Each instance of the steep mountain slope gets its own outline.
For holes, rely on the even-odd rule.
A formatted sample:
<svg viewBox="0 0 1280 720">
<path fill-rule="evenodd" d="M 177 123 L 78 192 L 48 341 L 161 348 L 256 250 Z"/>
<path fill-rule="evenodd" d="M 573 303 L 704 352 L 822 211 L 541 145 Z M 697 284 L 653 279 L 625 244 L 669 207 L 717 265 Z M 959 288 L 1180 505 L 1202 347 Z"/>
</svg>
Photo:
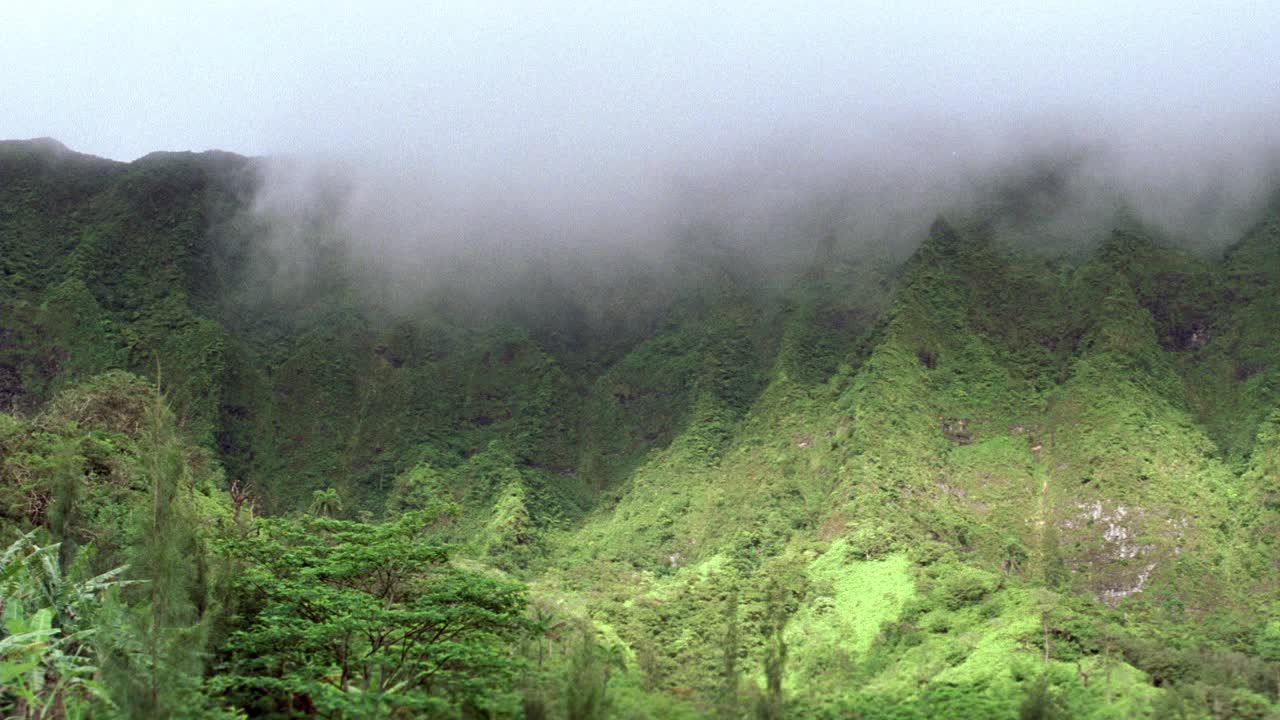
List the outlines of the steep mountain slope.
<svg viewBox="0 0 1280 720">
<path fill-rule="evenodd" d="M 256 488 L 263 501 L 276 508 L 300 507 L 313 489 L 338 485 L 356 502 L 381 507 L 382 492 L 422 442 L 445 454 L 471 454 L 494 437 L 510 438 L 520 461 L 554 468 L 569 464 L 572 433 L 547 404 L 566 383 L 555 361 L 531 343 L 527 331 L 514 327 L 469 327 L 432 315 L 404 320 L 361 300 L 339 272 L 279 297 L 247 292 L 252 283 L 271 276 L 272 256 L 253 244 L 260 230 L 245 214 L 257 180 L 255 162 L 228 154 L 156 154 L 127 165 L 89 158 L 44 141 L 0 146 L 0 255 L 5 261 L 0 277 L 0 396 L 6 407 L 32 409 L 53 396 L 68 380 L 119 367 L 152 377 L 159 375 L 189 435 L 217 448 L 233 479 Z"/>
<path fill-rule="evenodd" d="M 902 287 L 870 354 L 820 388 L 796 386 L 779 371 L 715 463 L 690 462 L 679 439 L 633 474 L 626 496 L 571 538 L 567 575 L 555 581 L 588 593 L 618 587 L 591 608 L 635 653 L 647 687 L 701 698 L 708 708 L 725 695 L 724 643 L 732 637 L 748 677 L 766 675 L 770 626 L 784 612 L 791 663 L 785 686 L 810 714 L 820 710 L 798 699 L 842 697 L 838 711 L 875 716 L 887 704 L 931 716 L 986 716 L 1017 712 L 1018 687 L 1039 671 L 1083 686 L 1067 700 L 1077 716 L 1105 713 L 1123 695 L 1138 712 L 1155 697 L 1142 686 L 1170 683 L 1168 658 L 1151 658 L 1146 643 L 1176 627 L 1210 628 L 1202 637 L 1238 644 L 1271 609 L 1276 577 L 1270 545 L 1256 540 L 1274 520 L 1263 496 L 1276 482 L 1261 469 L 1239 476 L 1193 416 L 1194 387 L 1179 375 L 1188 343 L 1161 344 L 1174 334 L 1138 298 L 1146 278 L 1131 271 L 1161 262 L 1209 271 L 1208 266 L 1159 247 L 1133 229 L 1116 232 L 1085 265 L 1063 274 L 999 251 L 982 225 L 962 234 L 940 220 L 905 269 Z M 1212 661 L 1186 656 L 1181 673 L 1216 672 Z M 1103 673 L 1109 685 L 1088 690 L 1088 676 Z M 1115 625 L 1109 607 L 1123 607 L 1128 623 Z M 785 587 L 783 602 L 768 595 Z"/>
<path fill-rule="evenodd" d="M 830 246 L 806 272 L 774 275 L 742 258 L 700 257 L 662 285 L 674 290 L 639 316 L 588 322 L 590 300 L 532 272 L 518 287 L 545 289 L 545 301 L 473 313 L 455 297 L 427 296 L 411 306 L 388 307 L 336 264 L 284 292 L 250 292 L 273 273 L 249 204 L 258 181 L 256 161 L 223 154 L 157 154 L 127 165 L 77 155 L 49 141 L 0 144 L 0 403 L 29 415 L 76 381 L 116 368 L 160 380 L 190 440 L 212 451 L 226 473 L 209 481 L 249 488 L 267 510 L 298 510 L 320 488 L 338 488 L 348 516 L 393 514 L 448 499 L 457 509 L 436 531 L 476 561 L 523 578 L 549 630 L 538 667 L 570 677 L 584 661 L 573 628 L 610 649 L 621 670 L 603 675 L 611 717 L 1014 717 L 1040 706 L 1079 717 L 1266 717 L 1277 712 L 1280 642 L 1276 546 L 1280 439 L 1280 214 L 1266 217 L 1218 261 L 1175 249 L 1128 216 L 1083 256 L 1009 242 L 1009 222 L 1027 223 L 1025 203 L 937 221 L 903 265 Z M 525 706 L 565 715 L 571 691 L 538 685 Z"/>
</svg>

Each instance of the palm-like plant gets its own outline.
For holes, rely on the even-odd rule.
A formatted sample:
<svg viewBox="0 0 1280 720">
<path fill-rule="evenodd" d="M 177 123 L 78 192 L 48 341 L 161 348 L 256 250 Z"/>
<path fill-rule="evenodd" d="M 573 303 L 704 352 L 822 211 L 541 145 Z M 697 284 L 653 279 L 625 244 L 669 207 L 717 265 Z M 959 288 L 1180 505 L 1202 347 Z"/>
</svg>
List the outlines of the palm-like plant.
<svg viewBox="0 0 1280 720">
<path fill-rule="evenodd" d="M 333 518 L 342 513 L 343 505 L 338 491 L 333 488 L 328 488 L 314 491 L 308 511 L 312 516 Z"/>
<path fill-rule="evenodd" d="M 76 717 L 87 712 L 90 698 L 103 696 L 94 679 L 98 669 L 91 639 L 95 630 L 94 615 L 102 593 L 109 588 L 129 583 L 118 578 L 124 570 L 123 566 L 80 582 L 66 578 L 58 560 L 59 544 L 38 545 L 35 530 L 22 535 L 0 554 L 0 689 L 0 710 L 24 720 L 51 717 Z"/>
</svg>

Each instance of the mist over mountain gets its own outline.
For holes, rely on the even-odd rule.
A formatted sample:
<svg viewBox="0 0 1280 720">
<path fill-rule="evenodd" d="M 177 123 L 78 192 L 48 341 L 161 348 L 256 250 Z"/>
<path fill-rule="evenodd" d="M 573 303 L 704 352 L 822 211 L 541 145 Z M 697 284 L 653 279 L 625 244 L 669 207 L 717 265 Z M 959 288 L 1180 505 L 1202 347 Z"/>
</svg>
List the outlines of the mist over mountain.
<svg viewBox="0 0 1280 720">
<path fill-rule="evenodd" d="M 272 559 L 308 551 L 300 533 L 340 544 L 353 533 L 426 533 L 379 547 L 369 562 L 445 542 L 465 569 L 481 565 L 530 597 L 500 611 L 557 619 L 559 632 L 467 637 L 510 660 L 525 689 L 516 692 L 484 666 L 463 666 L 449 687 L 389 694 L 386 702 L 492 703 L 514 717 L 526 706 L 567 718 L 586 691 L 608 699 L 601 716 L 698 717 L 780 707 L 800 718 L 901 709 L 916 716 L 1010 716 L 1041 701 L 1083 717 L 1192 707 L 1222 718 L 1274 709 L 1275 480 L 1280 397 L 1277 324 L 1278 208 L 1261 204 L 1247 230 L 1224 248 L 1208 235 L 1165 231 L 1095 184 L 1088 154 L 1036 156 L 977 180 L 928 221 L 907 203 L 889 206 L 874 233 L 847 213 L 859 196 L 818 192 L 753 213 L 725 195 L 669 227 L 666 254 L 474 246 L 416 259 L 354 213 L 352 175 L 328 171 L 285 197 L 270 162 L 224 153 L 156 153 L 127 164 L 75 153 L 54 140 L 0 142 L 0 398 L 4 524 L 61 542 L 98 573 L 176 532 L 130 529 L 158 491 L 137 479 L 177 483 L 201 563 L 260 562 L 250 579 L 185 586 L 179 559 L 165 582 L 250 603 L 248 622 L 204 609 L 207 622 L 231 622 L 235 640 L 208 640 L 223 658 L 187 677 L 200 687 L 149 700 L 113 679 L 113 701 L 143 709 L 196 700 L 209 709 L 289 704 L 241 641 L 281 631 L 269 613 L 293 612 L 294 591 L 262 598 L 272 582 L 300 582 Z M 316 698 L 328 656 L 310 650 L 297 692 Z M 583 674 L 600 651 L 619 654 L 629 669 L 616 675 Z M 111 642 L 159 631 L 128 625 Z M 535 668 L 530 637 L 543 644 L 544 671 Z M 358 696 L 340 695 L 344 713 L 359 714 Z M 1081 678 L 1107 676 L 1124 694 Z M 114 674 L 127 655 L 101 656 Z"/>
<path fill-rule="evenodd" d="M 889 10 L 812 1 L 783 12 L 759 5 L 726 10 L 666 3 L 592 10 L 549 4 L 480 3 L 466 8 L 394 3 L 347 14 L 334 7 L 299 13 L 281 3 L 246 13 L 230 6 L 203 8 L 178 16 L 133 2 L 112 13 L 82 13 L 72 7 L 17 14 L 4 49 L 12 107 L 7 136 L 52 135 L 83 151 L 128 159 L 152 150 L 215 147 L 270 159 L 254 208 L 274 229 L 277 254 L 305 252 L 291 235 L 308 208 L 323 208 L 362 270 L 393 275 L 396 286 L 433 285 L 450 265 L 473 258 L 517 268 L 529 257 L 662 266 L 689 227 L 714 226 L 723 244 L 788 264 L 796 219 L 818 206 L 845 241 L 908 247 L 936 213 L 975 205 L 1004 181 L 1055 166 L 1056 191 L 1083 232 L 1104 227 L 1120 202 L 1186 244 L 1225 245 L 1249 224 L 1274 184 L 1279 98 L 1263 59 L 1280 52 L 1275 8 L 1253 1 L 1169 10 L 1160 4 L 1027 8 L 960 5 L 945 13 L 924 2 Z M 85 72 L 109 57 L 113 72 L 104 78 Z M 150 33 L 161 18 L 170 33 Z"/>
<path fill-rule="evenodd" d="M 544 181 L 486 190 L 432 179 L 417 158 L 325 163 L 268 159 L 253 207 L 254 219 L 268 228 L 268 246 L 288 266 L 310 251 L 298 238 L 299 229 L 324 222 L 359 271 L 408 293 L 449 281 L 451 271 L 480 264 L 492 275 L 478 279 L 479 286 L 497 286 L 532 263 L 568 275 L 640 268 L 666 276 L 689 250 L 736 255 L 763 268 L 789 274 L 810 261 L 819 244 L 833 242 L 845 255 L 868 251 L 900 256 L 911 249 L 937 212 L 983 216 L 1017 231 L 1027 244 L 1053 254 L 1102 237 L 1120 213 L 1128 213 L 1165 233 L 1175 245 L 1209 252 L 1222 249 L 1240 235 L 1274 197 L 1280 170 L 1276 146 L 1264 136 L 1246 141 L 1247 151 L 1219 146 L 1217 139 L 1149 139 L 1143 144 L 1062 131 L 1026 133 L 1021 138 L 979 139 L 953 129 L 948 132 L 918 130 L 938 141 L 926 147 L 896 142 L 886 135 L 868 139 L 830 137 L 760 143 L 732 153 L 712 166 L 678 165 L 623 189 L 607 183 L 575 189 L 550 172 Z"/>
<path fill-rule="evenodd" d="M 575 7 L 560 3 L 167 6 L 139 0 L 104 9 L 65 4 L 11 12 L 0 25 L 0 138 L 0 157 L 0 716 L 22 717 L 689 719 L 1272 718 L 1280 716 L 1280 141 L 1273 57 L 1280 57 L 1280 10 L 1266 3 L 1027 6 L 832 3 Z"/>
</svg>

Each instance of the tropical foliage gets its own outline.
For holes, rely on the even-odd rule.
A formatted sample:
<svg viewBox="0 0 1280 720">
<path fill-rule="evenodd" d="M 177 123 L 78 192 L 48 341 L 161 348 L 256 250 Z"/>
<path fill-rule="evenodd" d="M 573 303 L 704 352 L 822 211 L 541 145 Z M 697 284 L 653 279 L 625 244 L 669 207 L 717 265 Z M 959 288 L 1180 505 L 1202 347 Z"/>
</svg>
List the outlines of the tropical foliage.
<svg viewBox="0 0 1280 720">
<path fill-rule="evenodd" d="M 240 626 L 228 636 L 215 685 L 241 705 L 267 714 L 314 713 L 327 717 L 456 717 L 461 710 L 478 715 L 513 714 L 519 698 L 511 689 L 521 665 L 510 648 L 529 628 L 522 585 L 449 565 L 448 550 L 431 539 L 430 525 L 441 520 L 440 513 L 414 512 L 387 523 L 367 524 L 317 517 L 263 519 L 243 536 L 222 540 L 219 553 L 237 568 L 235 586 Z"/>
<path fill-rule="evenodd" d="M 127 165 L 78 155 L 49 142 L 0 143 L 0 582 L 0 715 L 22 718 L 328 717 L 555 718 L 1271 718 L 1280 713 L 1280 323 L 1280 208 L 1270 208 L 1232 247 L 1194 251 L 1122 212 L 1101 235 L 1045 241 L 1059 209 L 1011 191 L 936 220 L 912 248 L 888 248 L 823 215 L 785 227 L 787 267 L 724 244 L 726 229 L 688 228 L 667 267 L 625 269 L 602 283 L 574 259 L 505 276 L 502 295 L 473 268 L 406 300 L 362 275 L 321 213 L 303 227 L 299 259 L 278 257 L 252 204 L 258 164 L 227 154 L 157 154 Z"/>
</svg>

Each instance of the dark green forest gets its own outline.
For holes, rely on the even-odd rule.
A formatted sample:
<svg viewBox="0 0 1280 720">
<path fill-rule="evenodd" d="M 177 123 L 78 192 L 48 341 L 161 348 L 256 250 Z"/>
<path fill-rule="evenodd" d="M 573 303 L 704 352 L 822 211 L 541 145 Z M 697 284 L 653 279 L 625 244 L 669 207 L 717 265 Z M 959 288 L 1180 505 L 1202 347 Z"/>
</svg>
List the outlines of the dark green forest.
<svg viewBox="0 0 1280 720">
<path fill-rule="evenodd" d="M 880 246 L 823 219 L 797 221 L 785 268 L 692 226 L 661 268 L 638 265 L 594 284 L 535 262 L 483 289 L 462 269 L 405 300 L 370 284 L 321 216 L 303 234 L 311 243 L 305 272 L 279 285 L 283 260 L 263 242 L 270 229 L 252 211 L 264 162 L 225 153 L 156 153 L 127 164 L 91 157 L 42 140 L 0 142 L 0 716 L 19 718 L 488 718 L 569 719 L 1278 718 L 1280 701 L 1280 201 L 1225 248 L 1169 235 L 1120 203 L 1106 230 L 1048 238 L 1036 219 L 1059 212 L 1052 176 L 1020 175 L 968 207 L 938 208 L 907 247 Z"/>
</svg>

